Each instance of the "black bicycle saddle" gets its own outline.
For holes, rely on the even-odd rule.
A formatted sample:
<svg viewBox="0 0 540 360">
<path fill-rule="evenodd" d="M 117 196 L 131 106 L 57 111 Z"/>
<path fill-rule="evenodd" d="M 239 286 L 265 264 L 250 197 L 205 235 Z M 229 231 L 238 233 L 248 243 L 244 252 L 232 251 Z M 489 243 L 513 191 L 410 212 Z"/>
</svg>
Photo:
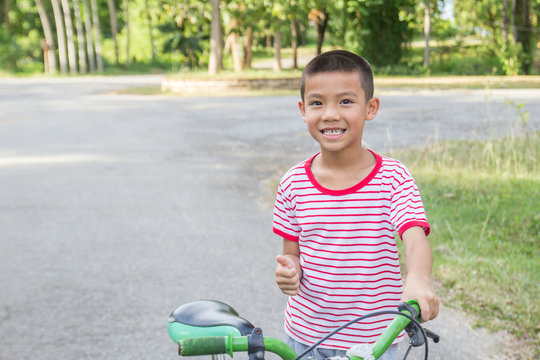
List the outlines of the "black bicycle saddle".
<svg viewBox="0 0 540 360">
<path fill-rule="evenodd" d="M 169 322 L 177 322 L 192 326 L 201 327 L 226 326 L 231 326 L 235 328 L 244 336 L 251 334 L 254 327 L 249 321 L 243 318 L 230 306 L 222 302 L 211 300 L 197 300 L 180 306 L 170 315 Z"/>
</svg>

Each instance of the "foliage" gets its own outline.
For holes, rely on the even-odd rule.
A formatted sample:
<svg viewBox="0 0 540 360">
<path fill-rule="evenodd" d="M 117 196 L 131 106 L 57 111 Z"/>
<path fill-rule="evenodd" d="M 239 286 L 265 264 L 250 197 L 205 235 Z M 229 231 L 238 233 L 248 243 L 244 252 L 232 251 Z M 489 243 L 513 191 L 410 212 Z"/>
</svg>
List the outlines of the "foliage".
<svg viewBox="0 0 540 360">
<path fill-rule="evenodd" d="M 273 53 L 272 38 L 279 28 L 283 48 L 293 43 L 291 27 L 294 20 L 297 25 L 296 39 L 298 45 L 309 48 L 316 47 L 319 39 L 325 47 L 344 48 L 359 52 L 369 60 L 381 74 L 425 74 L 428 70 L 423 68 L 421 55 L 415 42 L 423 39 L 425 0 L 333 0 L 318 1 L 310 0 L 221 0 L 224 38 L 236 33 L 240 46 L 240 52 L 245 55 L 249 49 L 242 46 L 248 34 L 253 34 L 253 53 Z M 443 18 L 441 9 L 450 0 L 429 0 L 431 9 L 431 46 L 433 55 L 430 62 L 430 73 L 475 74 L 522 74 L 532 72 L 540 73 L 540 64 L 533 61 L 538 58 L 535 50 L 540 39 L 540 0 L 515 0 L 521 15 L 529 11 L 529 16 L 518 15 L 511 9 L 504 10 L 501 0 L 454 0 L 454 18 Z M 112 0 L 117 12 L 119 53 L 121 62 L 164 66 L 169 69 L 200 68 L 208 64 L 211 11 L 209 2 L 197 0 L 130 0 L 130 62 L 125 58 L 127 45 L 126 0 Z M 43 29 L 33 0 L 10 0 L 6 18 L 4 5 L 0 10 L 0 69 L 18 72 L 38 68 L 41 72 L 44 54 L 41 48 Z M 103 55 L 107 66 L 112 66 L 115 58 L 108 4 L 108 0 L 97 0 Z M 42 0 L 54 33 L 56 28 L 50 0 Z M 510 25 L 516 24 L 516 38 L 511 27 L 507 39 L 503 35 L 503 13 Z M 462 47 L 464 40 L 472 36 L 479 40 L 478 45 Z M 83 20 L 92 17 L 83 11 Z M 230 48 L 225 48 L 225 56 L 229 56 Z M 324 20 L 324 26 L 317 27 L 317 23 Z"/>
</svg>

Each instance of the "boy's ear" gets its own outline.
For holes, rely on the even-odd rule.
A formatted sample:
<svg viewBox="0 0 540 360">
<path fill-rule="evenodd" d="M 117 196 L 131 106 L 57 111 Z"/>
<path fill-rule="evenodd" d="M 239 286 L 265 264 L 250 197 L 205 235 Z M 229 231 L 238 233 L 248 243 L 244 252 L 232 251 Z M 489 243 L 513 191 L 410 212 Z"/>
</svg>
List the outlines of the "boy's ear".
<svg viewBox="0 0 540 360">
<path fill-rule="evenodd" d="M 373 120 L 377 114 L 378 111 L 380 106 L 380 100 L 376 97 L 372 97 L 372 98 L 368 100 L 367 107 L 366 121 L 367 120 Z"/>
<path fill-rule="evenodd" d="M 298 106 L 300 110 L 302 116 L 302 120 L 303 118 L 304 122 L 306 122 L 305 117 L 305 108 L 304 104 L 302 100 L 299 100 L 298 102 Z"/>
</svg>

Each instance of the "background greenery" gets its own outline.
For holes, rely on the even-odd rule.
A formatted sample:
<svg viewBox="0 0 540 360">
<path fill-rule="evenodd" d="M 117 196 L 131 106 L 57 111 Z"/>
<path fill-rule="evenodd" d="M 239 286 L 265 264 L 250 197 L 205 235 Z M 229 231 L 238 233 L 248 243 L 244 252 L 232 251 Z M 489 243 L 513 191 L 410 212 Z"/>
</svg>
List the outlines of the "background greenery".
<svg viewBox="0 0 540 360">
<path fill-rule="evenodd" d="M 502 139 L 482 141 L 443 141 L 421 149 L 402 151 L 391 155 L 407 163 L 418 183 L 433 230 L 430 239 L 434 254 L 434 277 L 441 286 L 438 292 L 446 305 L 464 309 L 475 315 L 476 323 L 491 329 L 506 330 L 533 343 L 536 349 L 535 356 L 540 356 L 540 330 L 538 321 L 540 317 L 540 227 L 540 166 L 539 162 L 540 146 L 540 133 L 531 131 L 528 125 L 528 113 L 521 104 L 508 103 L 516 109 L 516 127 L 507 130 L 512 135 Z"/>
<path fill-rule="evenodd" d="M 99 42 L 104 65 L 102 71 L 107 73 L 164 71 L 174 72 L 208 68 L 212 34 L 213 5 L 220 8 L 219 22 L 222 36 L 218 41 L 224 52 L 224 67 L 241 72 L 252 67 L 252 57 L 275 59 L 275 68 L 279 68 L 279 56 L 282 48 L 293 49 L 292 57 L 302 56 L 295 49 L 308 49 L 312 55 L 320 51 L 322 47 L 340 47 L 359 52 L 371 61 L 377 74 L 423 75 L 427 74 L 488 75 L 540 74 L 540 26 L 539 22 L 540 4 L 539 0 L 398 0 L 394 1 L 372 0 L 215 0 L 89 0 L 86 14 L 83 0 L 0 0 L 0 70 L 5 74 L 44 73 L 44 21 L 49 22 L 52 35 L 48 41 L 56 59 L 60 60 L 59 39 L 63 38 L 69 46 L 69 37 L 59 35 L 56 23 L 71 18 L 75 62 L 68 67 L 72 73 L 86 72 L 80 60 L 89 61 L 91 56 L 86 49 L 86 27 L 77 28 L 77 12 L 82 25 L 93 25 L 96 31 L 90 37 L 96 53 Z M 425 31 L 429 26 L 430 44 L 429 62 L 425 61 Z M 56 16 L 52 6 L 56 3 L 64 12 L 64 16 Z M 99 26 L 92 19 L 94 2 Z M 45 14 L 40 16 L 37 4 L 41 4 Z M 56 72 L 69 72 L 56 66 Z M 429 23 L 425 23 L 427 7 Z M 77 47 L 82 43 L 82 53 Z"/>
</svg>

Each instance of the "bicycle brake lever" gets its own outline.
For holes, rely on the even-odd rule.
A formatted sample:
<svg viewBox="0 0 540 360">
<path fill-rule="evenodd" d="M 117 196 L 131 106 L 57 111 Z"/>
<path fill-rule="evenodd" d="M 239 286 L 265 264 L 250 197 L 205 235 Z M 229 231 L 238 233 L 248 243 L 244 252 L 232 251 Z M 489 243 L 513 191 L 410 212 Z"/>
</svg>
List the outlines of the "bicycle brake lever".
<svg viewBox="0 0 540 360">
<path fill-rule="evenodd" d="M 434 343 L 438 343 L 440 339 L 440 336 L 433 332 L 425 328 L 424 329 L 425 333 L 427 337 L 431 338 L 434 342 Z"/>
</svg>

